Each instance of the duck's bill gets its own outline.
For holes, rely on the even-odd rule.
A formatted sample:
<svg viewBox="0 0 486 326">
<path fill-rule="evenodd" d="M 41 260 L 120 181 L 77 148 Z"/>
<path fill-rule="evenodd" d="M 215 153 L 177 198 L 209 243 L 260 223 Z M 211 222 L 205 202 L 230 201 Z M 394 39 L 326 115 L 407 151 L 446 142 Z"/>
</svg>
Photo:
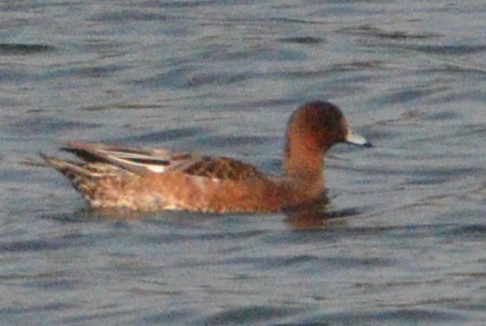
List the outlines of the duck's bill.
<svg viewBox="0 0 486 326">
<path fill-rule="evenodd" d="M 353 131 L 349 130 L 346 136 L 346 137 L 345 141 L 349 143 L 354 144 L 360 146 L 368 147 L 372 147 L 372 144 L 366 139 L 360 135 L 352 132 Z"/>
</svg>

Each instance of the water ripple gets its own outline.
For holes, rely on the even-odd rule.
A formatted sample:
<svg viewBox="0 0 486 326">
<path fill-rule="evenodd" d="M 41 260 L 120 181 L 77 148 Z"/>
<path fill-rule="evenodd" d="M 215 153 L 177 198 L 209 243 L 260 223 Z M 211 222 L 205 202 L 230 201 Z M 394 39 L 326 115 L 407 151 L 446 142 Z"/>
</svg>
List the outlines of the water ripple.
<svg viewBox="0 0 486 326">
<path fill-rule="evenodd" d="M 8 43 L 0 43 L 0 55 L 29 55 L 41 53 L 45 53 L 54 52 L 55 48 L 49 45 L 45 44 L 36 44 Z"/>
<path fill-rule="evenodd" d="M 271 320 L 275 321 L 298 313 L 302 309 L 286 307 L 258 306 L 250 306 L 248 307 L 230 310 L 215 314 L 206 318 L 200 322 L 206 325 L 224 325 L 246 323 L 254 324 L 255 323 L 265 323 Z"/>
</svg>

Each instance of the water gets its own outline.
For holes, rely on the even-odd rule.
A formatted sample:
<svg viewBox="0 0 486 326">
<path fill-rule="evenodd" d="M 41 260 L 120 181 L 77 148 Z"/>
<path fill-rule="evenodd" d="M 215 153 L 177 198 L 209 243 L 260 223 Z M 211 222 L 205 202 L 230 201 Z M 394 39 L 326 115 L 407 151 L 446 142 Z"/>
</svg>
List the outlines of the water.
<svg viewBox="0 0 486 326">
<path fill-rule="evenodd" d="M 191 1 L 129 1 L 103 5 L 96 1 L 69 2 L 59 1 L 28 2 L 4 1 L 0 6 L 0 320 L 2 324 L 210 324 L 246 323 L 265 324 L 297 323 L 360 324 L 480 324 L 486 321 L 485 167 L 486 159 L 486 79 L 485 8 L 482 1 L 416 1 L 400 2 L 362 1 L 271 1 L 261 2 Z M 338 146 L 328 153 L 326 179 L 331 205 L 324 214 L 333 218 L 269 214 L 209 215 L 171 212 L 119 217 L 85 211 L 83 201 L 56 171 L 36 166 L 39 151 L 54 153 L 61 142 L 72 139 L 199 151 L 216 155 L 225 154 L 251 162 L 267 173 L 279 172 L 283 133 L 288 116 L 296 106 L 313 99 L 329 99 L 342 107 L 355 129 L 375 143 L 373 149 Z"/>
</svg>

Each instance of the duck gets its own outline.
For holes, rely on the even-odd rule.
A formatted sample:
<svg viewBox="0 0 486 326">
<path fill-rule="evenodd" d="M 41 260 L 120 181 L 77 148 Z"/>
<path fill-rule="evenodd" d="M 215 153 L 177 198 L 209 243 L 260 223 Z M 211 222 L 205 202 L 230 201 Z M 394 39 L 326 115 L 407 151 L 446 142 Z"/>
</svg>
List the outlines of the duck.
<svg viewBox="0 0 486 326">
<path fill-rule="evenodd" d="M 279 175 L 266 175 L 251 164 L 230 157 L 222 156 L 215 157 L 191 152 L 180 152 L 164 149 L 129 148 L 124 146 L 74 141 L 69 142 L 61 149 L 78 157 L 78 160 L 67 160 L 40 153 L 46 164 L 54 168 L 66 177 L 92 209 L 125 209 L 137 211 L 160 211 L 169 210 L 214 213 L 261 212 L 273 212 L 304 207 L 316 202 L 325 195 L 324 171 L 324 158 L 327 151 L 334 145 L 340 143 L 347 143 L 365 147 L 372 147 L 371 143 L 363 137 L 353 132 L 348 125 L 348 121 L 337 105 L 326 101 L 312 101 L 301 106 L 292 113 L 287 125 L 283 155 L 283 173 Z"/>
</svg>

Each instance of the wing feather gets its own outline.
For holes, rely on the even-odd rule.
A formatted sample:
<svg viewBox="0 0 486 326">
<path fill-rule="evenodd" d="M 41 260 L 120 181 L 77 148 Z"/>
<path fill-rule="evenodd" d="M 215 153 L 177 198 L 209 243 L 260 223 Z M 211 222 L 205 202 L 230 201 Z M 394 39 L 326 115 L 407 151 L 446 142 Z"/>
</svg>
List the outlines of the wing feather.
<svg viewBox="0 0 486 326">
<path fill-rule="evenodd" d="M 78 142 L 70 142 L 62 149 L 74 154 L 89 163 L 96 162 L 106 162 L 140 175 L 145 175 L 149 173 L 165 173 L 169 171 L 181 171 L 191 175 L 221 180 L 242 180 L 264 176 L 253 166 L 231 158 L 221 157 L 209 157 L 194 153 L 190 153 L 172 152 L 168 150 L 160 149 L 153 150 L 147 149 L 139 149 L 127 148 L 115 145 L 93 144 Z"/>
</svg>

